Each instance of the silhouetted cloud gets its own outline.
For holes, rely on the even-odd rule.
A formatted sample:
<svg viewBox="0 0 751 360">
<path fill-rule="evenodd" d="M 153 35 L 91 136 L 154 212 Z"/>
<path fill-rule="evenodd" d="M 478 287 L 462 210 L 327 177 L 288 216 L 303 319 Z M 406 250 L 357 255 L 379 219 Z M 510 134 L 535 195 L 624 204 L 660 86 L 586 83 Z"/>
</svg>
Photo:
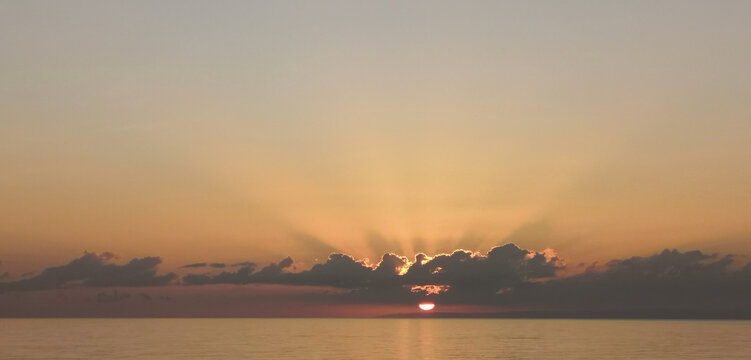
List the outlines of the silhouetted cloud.
<svg viewBox="0 0 751 360">
<path fill-rule="evenodd" d="M 224 271 L 217 275 L 203 274 L 191 274 L 185 275 L 182 279 L 182 283 L 188 285 L 221 284 L 239 284 L 260 283 L 269 282 L 273 283 L 275 278 L 281 274 L 283 270 L 290 267 L 293 263 L 292 259 L 288 257 L 278 263 L 273 263 L 263 268 L 257 272 L 254 272 L 256 264 L 249 262 L 242 263 L 247 265 L 241 266 L 236 272 L 230 272 Z"/>
<path fill-rule="evenodd" d="M 57 288 L 74 284 L 85 286 L 103 287 L 110 286 L 152 286 L 169 284 L 176 276 L 172 273 L 161 275 L 156 275 L 156 267 L 162 260 L 158 257 L 152 257 L 136 258 L 123 265 L 109 264 L 108 260 L 115 257 L 112 253 L 106 252 L 101 254 L 87 253 L 65 265 L 47 268 L 34 277 L 15 281 L 0 283 L 0 292 L 18 290 L 39 290 Z"/>
<path fill-rule="evenodd" d="M 376 264 L 341 253 L 332 253 L 324 263 L 313 265 L 309 270 L 298 271 L 292 257 L 259 268 L 253 261 L 229 264 L 204 262 L 181 266 L 188 269 L 206 269 L 207 273 L 191 273 L 182 277 L 181 285 L 232 284 L 261 284 L 322 287 L 332 293 L 326 295 L 326 303 L 411 303 L 427 299 L 443 304 L 468 304 L 500 306 L 528 311 L 540 311 L 551 316 L 589 314 L 599 316 L 645 314 L 649 316 L 687 316 L 713 314 L 726 317 L 751 315 L 751 263 L 743 265 L 735 264 L 732 256 L 722 256 L 695 251 L 666 250 L 648 257 L 634 257 L 602 263 L 583 263 L 576 266 L 577 275 L 555 276 L 564 263 L 550 248 L 540 252 L 523 249 L 513 244 L 506 244 L 482 253 L 459 249 L 452 252 L 430 256 L 420 252 L 412 258 L 392 253 L 385 253 Z M 87 253 L 65 265 L 47 268 L 32 278 L 0 283 L 0 291 L 54 289 L 76 284 L 83 286 L 145 286 L 170 284 L 175 274 L 156 275 L 156 267 L 160 260 L 157 256 L 134 259 L 122 265 L 108 263 L 112 256 Z M 120 299 L 124 293 L 104 292 L 96 301 L 109 302 Z M 220 264 L 230 268 L 217 273 L 208 268 L 219 268 L 211 264 Z M 303 297 L 299 301 L 311 300 Z"/>
<path fill-rule="evenodd" d="M 694 251 L 682 252 L 675 250 L 667 250 L 649 257 L 637 257 L 610 261 L 601 271 L 591 267 L 584 274 L 538 283 L 526 283 L 502 293 L 499 302 L 509 305 L 520 305 L 548 309 L 622 311 L 632 309 L 683 309 L 687 310 L 710 309 L 748 309 L 751 302 L 751 262 L 740 269 L 732 269 L 732 256 L 721 256 Z"/>
<path fill-rule="evenodd" d="M 103 260 L 107 261 L 113 259 L 119 259 L 119 256 L 111 252 L 107 251 L 100 253 L 98 256 Z"/>
<path fill-rule="evenodd" d="M 222 268 L 226 267 L 226 264 L 222 263 L 214 263 L 198 262 L 200 263 L 195 263 L 187 264 L 180 267 L 183 268 L 194 268 L 207 267 L 218 268 Z"/>
<path fill-rule="evenodd" d="M 243 266 L 253 266 L 257 265 L 253 262 L 247 261 L 243 262 L 235 263 L 228 265 L 232 267 Z"/>
<path fill-rule="evenodd" d="M 182 268 L 195 268 L 206 267 L 207 265 L 207 263 L 203 262 L 199 263 L 195 263 L 187 264 L 180 267 Z"/>
<path fill-rule="evenodd" d="M 369 281 L 369 276 L 373 271 L 373 269 L 360 262 L 356 261 L 353 257 L 343 254 L 335 253 L 330 255 L 326 263 L 314 265 L 310 270 L 288 275 L 283 278 L 279 279 L 284 283 L 304 285 L 312 285 L 329 286 L 345 288 L 355 288 L 368 285 Z"/>
<path fill-rule="evenodd" d="M 292 257 L 288 257 L 277 263 L 273 263 L 263 268 L 254 274 L 253 273 L 253 277 L 259 281 L 263 281 L 268 278 L 271 281 L 281 274 L 282 274 L 282 271 L 292 266 L 293 262 Z"/>
<path fill-rule="evenodd" d="M 510 305 L 517 308 L 574 311 L 590 311 L 599 310 L 607 312 L 647 309 L 658 315 L 660 309 L 747 308 L 751 302 L 751 263 L 739 268 L 732 267 L 733 257 L 706 254 L 699 251 L 680 252 L 676 250 L 667 250 L 649 257 L 636 257 L 611 261 L 602 266 L 595 263 L 580 266 L 584 272 L 578 275 L 556 279 L 556 271 L 564 266 L 552 250 L 538 252 L 522 249 L 512 243 L 490 249 L 486 254 L 457 249 L 449 254 L 430 256 L 420 253 L 413 260 L 391 253 L 384 254 L 377 265 L 371 265 L 345 254 L 333 253 L 324 264 L 315 264 L 310 270 L 298 272 L 283 271 L 292 266 L 292 258 L 287 258 L 278 264 L 272 264 L 254 273 L 252 269 L 241 269 L 236 272 L 216 275 L 188 275 L 182 279 L 185 284 L 216 283 L 259 283 L 325 286 L 349 290 L 340 297 L 345 301 L 360 302 L 405 302 L 428 298 L 442 303 L 467 304 Z"/>
<path fill-rule="evenodd" d="M 222 284 L 244 284 L 251 283 L 250 277 L 256 265 L 251 264 L 240 267 L 236 272 L 230 272 L 224 271 L 216 275 L 204 274 L 187 274 L 182 279 L 182 283 L 188 285 Z"/>
<path fill-rule="evenodd" d="M 369 294 L 378 295 L 391 294 L 391 301 L 398 301 L 399 295 L 411 298 L 418 295 L 435 295 L 433 285 L 444 290 L 440 295 L 457 299 L 480 294 L 492 297 L 499 289 L 517 285 L 529 280 L 554 276 L 560 265 L 558 257 L 548 257 L 543 253 L 521 249 L 511 243 L 491 249 L 487 254 L 476 253 L 464 250 L 457 250 L 450 254 L 441 254 L 431 257 L 419 253 L 412 262 L 406 257 L 390 253 L 384 254 L 377 265 L 373 267 L 348 255 L 337 253 L 331 254 L 325 263 L 314 265 L 310 270 L 298 272 L 284 272 L 294 263 L 289 257 L 277 264 L 272 264 L 254 273 L 251 267 L 242 268 L 235 272 L 223 272 L 217 275 L 201 274 L 190 274 L 183 277 L 183 283 L 189 285 L 227 283 L 237 284 L 262 283 L 327 286 L 348 289 L 360 295 Z"/>
</svg>

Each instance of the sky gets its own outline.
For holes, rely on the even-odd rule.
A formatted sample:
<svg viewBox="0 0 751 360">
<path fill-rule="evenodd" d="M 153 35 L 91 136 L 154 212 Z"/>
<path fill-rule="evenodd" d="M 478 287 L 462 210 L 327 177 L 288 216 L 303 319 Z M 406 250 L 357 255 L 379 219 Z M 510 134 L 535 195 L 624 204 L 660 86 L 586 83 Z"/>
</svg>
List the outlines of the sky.
<svg viewBox="0 0 751 360">
<path fill-rule="evenodd" d="M 545 254 L 554 274 L 573 273 L 617 259 L 652 259 L 670 248 L 698 262 L 691 251 L 734 255 L 733 269 L 741 268 L 751 253 L 751 108 L 750 3 L 741 1 L 501 1 L 323 1 L 227 2 L 197 1 L 0 1 L 0 281 L 22 281 L 92 253 L 121 265 L 134 258 L 159 257 L 158 274 L 177 272 L 159 286 L 182 281 L 186 264 L 254 262 L 256 271 L 291 256 L 294 263 L 283 272 L 311 271 L 338 252 L 375 267 L 388 252 L 412 261 L 419 252 L 432 256 L 460 249 L 487 255 L 495 247 L 511 243 L 532 254 Z M 281 285 L 307 281 L 283 279 Z"/>
</svg>

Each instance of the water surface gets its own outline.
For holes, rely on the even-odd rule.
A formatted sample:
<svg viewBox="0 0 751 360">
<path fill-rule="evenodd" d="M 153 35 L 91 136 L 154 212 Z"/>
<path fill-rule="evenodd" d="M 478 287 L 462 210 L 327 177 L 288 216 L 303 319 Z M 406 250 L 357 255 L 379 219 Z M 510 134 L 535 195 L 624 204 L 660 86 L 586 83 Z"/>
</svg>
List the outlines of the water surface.
<svg viewBox="0 0 751 360">
<path fill-rule="evenodd" d="M 0 319 L 0 359 L 305 359 L 540 359 L 650 358 L 655 359 L 747 359 L 751 357 L 751 321 L 612 320 L 468 319 Z"/>
</svg>

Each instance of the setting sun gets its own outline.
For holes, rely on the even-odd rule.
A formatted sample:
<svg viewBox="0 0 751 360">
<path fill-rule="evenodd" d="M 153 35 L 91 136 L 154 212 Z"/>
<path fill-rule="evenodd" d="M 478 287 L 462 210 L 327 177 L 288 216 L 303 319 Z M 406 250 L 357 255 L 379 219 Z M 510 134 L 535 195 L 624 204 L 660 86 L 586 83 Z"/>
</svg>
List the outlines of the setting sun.
<svg viewBox="0 0 751 360">
<path fill-rule="evenodd" d="M 417 306 L 423 311 L 430 311 L 434 309 L 435 308 L 435 304 L 433 303 L 421 303 Z"/>
</svg>

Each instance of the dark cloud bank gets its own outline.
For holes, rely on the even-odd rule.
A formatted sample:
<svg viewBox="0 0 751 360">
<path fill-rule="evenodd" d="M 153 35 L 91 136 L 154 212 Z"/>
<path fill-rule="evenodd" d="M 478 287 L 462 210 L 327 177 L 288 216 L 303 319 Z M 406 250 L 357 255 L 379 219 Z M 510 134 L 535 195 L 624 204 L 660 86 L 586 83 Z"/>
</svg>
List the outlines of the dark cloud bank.
<svg viewBox="0 0 751 360">
<path fill-rule="evenodd" d="M 491 249 L 485 254 L 461 250 L 432 257 L 420 253 L 411 259 L 390 253 L 383 255 L 378 264 L 371 266 L 348 255 L 337 253 L 331 254 L 326 262 L 304 271 L 293 271 L 296 263 L 290 258 L 262 267 L 250 262 L 232 264 L 214 263 L 194 263 L 182 267 L 190 270 L 205 269 L 203 273 L 190 273 L 179 279 L 173 273 L 158 275 L 155 268 L 161 260 L 155 256 L 135 259 L 123 265 L 109 264 L 110 254 L 86 254 L 63 266 L 48 268 L 32 278 L 0 283 L 0 292 L 50 289 L 74 285 L 95 287 L 176 285 L 191 286 L 214 284 L 259 284 L 323 286 L 344 290 L 326 300 L 335 303 L 362 304 L 407 304 L 429 299 L 440 304 L 503 306 L 508 316 L 621 317 L 700 317 L 751 318 L 751 263 L 737 267 L 731 256 L 721 256 L 692 251 L 667 250 L 648 257 L 635 257 L 611 261 L 602 266 L 588 268 L 580 274 L 565 277 L 555 274 L 565 266 L 556 255 L 521 249 L 511 243 Z"/>
<path fill-rule="evenodd" d="M 171 283 L 177 276 L 173 273 L 161 275 L 156 275 L 156 267 L 162 260 L 158 257 L 152 257 L 136 258 L 123 265 L 111 264 L 107 262 L 115 257 L 112 253 L 106 252 L 101 254 L 87 253 L 65 265 L 47 268 L 34 277 L 10 282 L 0 282 L 0 293 L 10 291 L 44 290 L 78 285 L 96 287 L 121 286 L 150 286 L 165 285 Z"/>
</svg>

